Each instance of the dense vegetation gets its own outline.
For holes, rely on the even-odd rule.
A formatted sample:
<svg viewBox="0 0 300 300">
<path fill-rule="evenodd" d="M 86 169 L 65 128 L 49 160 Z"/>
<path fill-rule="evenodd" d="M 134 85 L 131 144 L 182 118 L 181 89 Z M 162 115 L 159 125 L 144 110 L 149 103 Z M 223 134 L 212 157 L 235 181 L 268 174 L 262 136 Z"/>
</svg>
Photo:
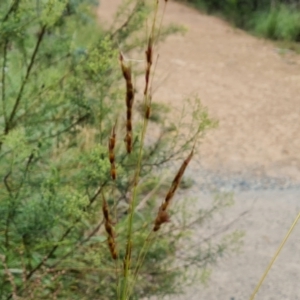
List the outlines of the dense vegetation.
<svg viewBox="0 0 300 300">
<path fill-rule="evenodd" d="M 184 111 L 180 120 L 174 123 L 166 117 L 168 108 L 152 101 L 150 77 L 155 42 L 178 29 L 173 26 L 166 28 L 153 27 L 149 36 L 145 36 L 147 19 L 153 15 L 153 1 L 128 1 L 120 8 L 113 26 L 108 30 L 99 27 L 95 19 L 93 3 L 81 0 L 9 0 L 0 2 L 0 180 L 0 299 L 79 299 L 138 299 L 147 295 L 165 295 L 180 292 L 187 284 L 185 273 L 191 264 L 197 267 L 202 279 L 206 278 L 210 265 L 229 248 L 239 235 L 235 235 L 214 242 L 209 237 L 194 245 L 190 238 L 194 228 L 212 218 L 215 212 L 231 203 L 230 198 L 217 197 L 211 208 L 191 213 L 191 202 L 182 201 L 172 222 L 162 224 L 169 220 L 169 196 L 157 213 L 158 201 L 167 195 L 173 196 L 180 183 L 184 169 L 180 169 L 177 177 L 173 164 L 178 168 L 178 163 L 185 168 L 191 158 L 193 146 L 207 129 L 215 125 L 197 99 L 191 101 L 193 116 L 186 121 Z M 138 53 L 139 49 L 147 49 L 146 80 L 148 86 L 141 95 L 132 83 L 132 75 L 141 73 L 138 63 L 131 63 L 125 58 Z M 159 134 L 147 139 L 147 124 Z M 189 135 L 182 136 L 179 131 L 187 127 Z M 120 57 L 120 50 L 127 55 Z M 175 215 L 176 206 L 172 205 Z"/>
<path fill-rule="evenodd" d="M 189 2 L 197 6 L 197 7 L 210 13 L 215 13 L 220 14 L 238 27 L 254 32 L 254 33 L 271 39 L 300 42 L 300 0 L 186 0 Z"/>
</svg>

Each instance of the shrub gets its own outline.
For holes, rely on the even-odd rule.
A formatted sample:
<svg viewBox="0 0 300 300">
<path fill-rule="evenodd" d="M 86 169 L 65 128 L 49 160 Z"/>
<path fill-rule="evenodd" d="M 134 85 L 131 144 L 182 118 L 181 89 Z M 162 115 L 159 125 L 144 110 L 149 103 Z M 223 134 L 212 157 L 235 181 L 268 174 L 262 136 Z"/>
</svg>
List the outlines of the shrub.
<svg viewBox="0 0 300 300">
<path fill-rule="evenodd" d="M 258 14 L 254 19 L 253 24 L 254 30 L 257 34 L 273 39 L 277 40 L 294 41 L 300 41 L 300 11 L 292 9 L 286 6 L 281 5 L 281 6 L 275 8 L 270 11 L 271 12 Z"/>
<path fill-rule="evenodd" d="M 196 99 L 192 108 L 194 117 L 187 122 L 184 118 L 174 124 L 168 120 L 162 111 L 155 111 L 163 117 L 149 118 L 152 100 L 151 93 L 151 83 L 140 101 L 144 108 L 139 114 L 132 101 L 135 92 L 128 79 L 132 75 L 129 63 L 122 56 L 121 63 L 126 82 L 126 92 L 120 68 L 118 44 L 129 56 L 147 42 L 148 62 L 147 76 L 151 74 L 149 54 L 159 31 L 162 38 L 175 30 L 174 26 L 161 29 L 153 27 L 152 38 L 141 38 L 144 23 L 151 14 L 151 7 L 143 1 L 129 1 L 118 13 L 114 28 L 109 31 L 96 27 L 89 3 L 85 1 L 53 0 L 44 1 L 26 0 L 0 2 L 1 96 L 0 126 L 1 130 L 0 143 L 0 202 L 0 248 L 2 265 L 0 283 L 0 299 L 93 299 L 140 298 L 146 295 L 178 293 L 184 286 L 184 271 L 190 263 L 197 263 L 203 271 L 231 246 L 236 237 L 219 241 L 213 245 L 204 243 L 197 253 L 186 254 L 180 261 L 182 268 L 176 268 L 177 256 L 182 244 L 189 241 L 188 234 L 193 230 L 193 226 L 211 218 L 212 214 L 230 203 L 227 199 L 217 199 L 210 209 L 202 210 L 191 219 L 185 219 L 187 210 L 178 209 L 182 217 L 160 230 L 156 236 L 152 233 L 155 219 L 158 227 L 164 222 L 155 218 L 158 198 L 169 191 L 173 196 L 183 172 L 167 185 L 161 179 L 177 160 L 183 161 L 193 147 L 198 137 L 215 124 L 209 118 L 206 111 Z M 155 128 L 158 133 L 157 138 L 147 139 L 146 128 L 147 123 Z M 189 134 L 183 138 L 179 129 L 189 128 Z M 118 141 L 126 135 L 126 146 Z M 153 105 L 152 109 L 160 109 L 159 105 Z M 124 106 L 124 92 L 127 100 Z"/>
<path fill-rule="evenodd" d="M 263 1 L 251 0 L 228 0 L 224 1 L 214 0 L 190 0 L 190 2 L 197 7 L 206 11 L 209 13 L 216 13 L 220 14 L 236 26 L 252 31 L 257 34 L 271 39 L 289 41 L 294 41 L 298 42 L 300 38 L 300 21 L 299 1 L 275 1 L 267 0 Z"/>
</svg>

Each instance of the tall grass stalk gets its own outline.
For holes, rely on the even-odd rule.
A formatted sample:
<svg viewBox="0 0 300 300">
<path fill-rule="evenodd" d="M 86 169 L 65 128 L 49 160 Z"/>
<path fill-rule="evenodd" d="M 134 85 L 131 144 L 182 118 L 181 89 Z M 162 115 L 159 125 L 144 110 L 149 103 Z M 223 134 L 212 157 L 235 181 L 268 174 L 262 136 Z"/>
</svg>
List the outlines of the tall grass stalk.
<svg viewBox="0 0 300 300">
<path fill-rule="evenodd" d="M 154 14 L 150 33 L 148 39 L 145 54 L 146 58 L 145 77 L 145 83 L 143 94 L 143 122 L 140 137 L 140 143 L 138 151 L 137 161 L 132 186 L 132 196 L 130 200 L 129 206 L 128 227 L 127 231 L 126 250 L 124 261 L 124 269 L 123 278 L 119 278 L 121 289 L 121 300 L 129 299 L 134 287 L 135 282 L 140 268 L 144 260 L 151 243 L 151 239 L 152 233 L 158 231 L 161 225 L 169 221 L 169 217 L 167 209 L 178 187 L 185 170 L 193 155 L 194 150 L 192 150 L 188 157 L 183 163 L 173 181 L 164 201 L 160 207 L 154 222 L 154 227 L 145 240 L 143 245 L 139 253 L 133 277 L 130 271 L 132 247 L 134 247 L 133 236 L 133 223 L 137 202 L 137 195 L 139 179 L 143 156 L 144 143 L 149 119 L 151 114 L 152 84 L 155 68 L 152 72 L 154 47 L 158 40 L 167 4 L 167 0 L 164 1 L 164 6 L 162 16 L 157 30 L 156 28 L 159 6 L 159 0 L 154 0 Z M 126 119 L 126 133 L 125 142 L 128 155 L 131 155 L 132 150 L 133 130 L 132 126 L 134 93 L 134 89 L 132 81 L 131 66 L 126 65 L 122 54 L 120 54 L 120 63 L 123 75 L 126 85 L 126 106 L 127 110 Z M 117 257 L 114 251 L 114 240 L 109 226 L 110 222 L 104 203 L 103 210 L 106 222 L 106 230 L 108 234 L 110 252 L 114 260 Z M 115 166 L 113 150 L 115 141 L 115 128 L 114 126 L 109 144 L 109 156 L 111 164 L 111 175 L 114 180 Z"/>
<path fill-rule="evenodd" d="M 144 117 L 140 140 L 141 141 L 138 156 L 137 164 L 133 182 L 133 190 L 128 221 L 127 243 L 126 252 L 124 260 L 124 281 L 122 285 L 122 294 L 121 299 L 125 300 L 129 298 L 129 270 L 131 257 L 132 237 L 133 221 L 133 217 L 135 212 L 137 193 L 137 189 L 143 154 L 144 141 L 149 117 L 145 117 L 150 114 L 149 97 L 149 88 L 150 82 L 149 82 L 152 63 L 153 55 L 153 43 L 155 35 L 155 28 L 157 17 L 159 5 L 159 0 L 155 0 L 155 5 L 154 16 L 151 30 L 150 35 L 148 39 L 148 46 L 146 52 L 146 61 L 145 80 L 144 99 L 143 99 L 145 110 L 145 115 Z"/>
<path fill-rule="evenodd" d="M 257 285 L 254 290 L 250 298 L 250 300 L 254 300 L 259 290 L 266 278 L 269 272 L 274 264 L 276 260 L 279 256 L 282 250 L 285 245 L 291 234 L 295 228 L 297 224 L 300 219 L 300 211 L 299 213 L 293 222 L 287 233 L 281 243 L 272 259 L 266 269 Z"/>
</svg>

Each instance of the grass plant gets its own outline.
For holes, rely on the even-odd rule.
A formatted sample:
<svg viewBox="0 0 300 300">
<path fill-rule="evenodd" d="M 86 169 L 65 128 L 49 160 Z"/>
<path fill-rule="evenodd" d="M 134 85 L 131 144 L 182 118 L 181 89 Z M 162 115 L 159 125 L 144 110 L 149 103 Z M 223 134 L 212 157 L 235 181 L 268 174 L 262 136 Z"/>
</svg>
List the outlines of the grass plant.
<svg viewBox="0 0 300 300">
<path fill-rule="evenodd" d="M 197 98 L 187 104 L 190 109 L 183 111 L 178 123 L 167 117 L 168 111 L 153 101 L 153 81 L 157 59 L 156 46 L 167 35 L 177 30 L 174 26 L 164 26 L 162 21 L 168 1 L 154 1 L 130 0 L 123 3 L 111 28 L 107 30 L 97 26 L 90 3 L 83 1 L 59 1 L 12 0 L 0 2 L 0 80 L 1 84 L 0 137 L 0 252 L 1 256 L 0 283 L 0 299 L 7 300 L 71 299 L 77 300 L 104 299 L 138 299 L 148 296 L 177 294 L 186 287 L 185 274 L 191 264 L 196 264 L 200 274 L 208 274 L 208 270 L 226 250 L 230 252 L 238 240 L 235 235 L 220 241 L 204 240 L 194 248 L 195 252 L 178 256 L 183 244 L 187 244 L 195 226 L 210 221 L 213 214 L 229 206 L 232 202 L 218 198 L 210 209 L 202 209 L 187 218 L 188 210 L 171 205 L 171 201 L 198 146 L 198 140 L 209 129 L 216 125 Z M 130 56 L 137 55 L 145 47 L 143 95 L 138 94 L 135 79 L 140 73 L 138 60 L 129 60 Z M 149 137 L 149 125 L 157 131 L 157 136 Z M 150 18 L 151 26 L 145 38 L 145 32 Z M 152 109 L 157 117 L 151 119 Z M 179 259 L 182 267 L 176 267 Z"/>
</svg>

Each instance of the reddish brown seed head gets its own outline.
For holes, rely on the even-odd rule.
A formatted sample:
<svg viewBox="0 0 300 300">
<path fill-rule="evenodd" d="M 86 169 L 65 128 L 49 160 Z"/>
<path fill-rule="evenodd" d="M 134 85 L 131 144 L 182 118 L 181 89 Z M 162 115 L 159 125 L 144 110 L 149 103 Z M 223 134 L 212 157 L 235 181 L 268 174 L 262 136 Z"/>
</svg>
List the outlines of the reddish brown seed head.
<svg viewBox="0 0 300 300">
<path fill-rule="evenodd" d="M 109 215 L 108 206 L 104 197 L 103 196 L 102 208 L 103 214 L 106 221 L 109 221 L 110 220 Z"/>
<path fill-rule="evenodd" d="M 149 120 L 151 112 L 151 108 L 150 105 L 147 105 L 145 113 L 145 117 L 148 121 Z"/>
<path fill-rule="evenodd" d="M 111 176 L 114 181 L 116 178 L 115 158 L 114 147 L 115 149 L 116 139 L 116 131 L 115 133 L 116 124 L 115 124 L 112 130 L 111 135 L 109 139 L 108 147 L 109 153 L 109 159 L 111 166 Z"/>
<path fill-rule="evenodd" d="M 123 75 L 124 78 L 127 84 L 130 82 L 131 82 L 131 67 L 125 65 L 123 56 L 120 52 L 120 62 Z"/>
<path fill-rule="evenodd" d="M 182 164 L 175 177 L 162 205 L 160 207 L 157 216 L 155 220 L 155 224 L 153 230 L 154 231 L 158 231 L 163 223 L 169 222 L 170 220 L 169 216 L 167 212 L 168 207 L 178 187 L 185 170 L 189 163 L 192 158 L 194 149 L 193 148 L 191 152 L 185 161 Z"/>
<path fill-rule="evenodd" d="M 132 123 L 131 118 L 128 118 L 126 122 L 126 126 L 127 132 L 131 132 L 132 130 Z M 127 116 L 131 116 L 131 112 L 127 111 Z"/>
<path fill-rule="evenodd" d="M 110 222 L 106 221 L 105 222 L 105 227 L 106 231 L 110 237 L 114 237 L 114 234 L 112 226 Z"/>
<path fill-rule="evenodd" d="M 108 237 L 107 240 L 110 252 L 113 259 L 117 259 L 117 253 L 115 240 L 115 236 L 114 231 L 112 226 L 112 222 L 109 215 L 109 210 L 108 205 L 103 194 L 102 195 L 102 200 L 103 200 L 102 204 L 102 208 L 104 217 L 104 221 L 105 229 L 107 233 Z"/>
<path fill-rule="evenodd" d="M 146 60 L 148 64 L 148 65 L 152 65 L 153 49 L 153 39 L 151 35 L 148 40 L 148 44 L 146 52 Z"/>
<path fill-rule="evenodd" d="M 109 151 L 113 151 L 115 147 L 116 139 L 116 133 L 115 135 L 114 131 L 110 137 L 109 142 Z"/>
<path fill-rule="evenodd" d="M 115 159 L 115 157 L 114 152 L 110 152 L 109 155 L 109 159 L 111 164 L 113 164 Z"/>
<path fill-rule="evenodd" d="M 157 217 L 155 221 L 155 225 L 154 226 L 153 231 L 157 231 L 159 230 L 161 225 L 164 223 L 170 222 L 170 218 L 167 211 L 162 209 L 162 206 L 159 210 Z"/>
<path fill-rule="evenodd" d="M 111 167 L 111 176 L 114 181 L 116 178 L 116 169 L 114 163 Z"/>
<path fill-rule="evenodd" d="M 111 255 L 114 260 L 118 259 L 117 258 L 117 252 L 115 242 L 113 238 L 111 237 L 109 237 L 108 240 L 108 244 Z"/>
<path fill-rule="evenodd" d="M 131 132 L 127 132 L 124 140 L 125 141 L 127 153 L 129 153 L 130 154 L 132 150 L 132 139 Z"/>
</svg>

